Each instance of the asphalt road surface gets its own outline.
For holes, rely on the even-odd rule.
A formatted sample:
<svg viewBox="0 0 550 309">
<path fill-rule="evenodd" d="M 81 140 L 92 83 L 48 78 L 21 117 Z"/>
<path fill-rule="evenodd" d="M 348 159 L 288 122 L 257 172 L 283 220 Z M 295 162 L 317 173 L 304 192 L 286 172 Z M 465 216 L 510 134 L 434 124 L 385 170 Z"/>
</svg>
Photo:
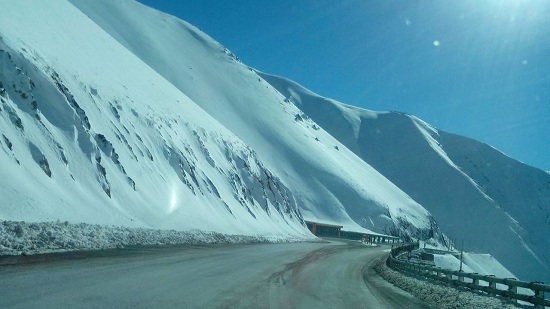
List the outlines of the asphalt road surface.
<svg viewBox="0 0 550 309">
<path fill-rule="evenodd" d="M 260 244 L 240 245 L 180 246 L 113 250 L 85 253 L 76 253 L 24 258 L 15 265 L 0 265 L 0 308 L 377 308 L 429 308 L 426 304 L 383 280 L 373 271 L 372 266 L 389 251 L 389 247 L 369 247 L 357 244 L 332 241 L 325 243 Z"/>
</svg>

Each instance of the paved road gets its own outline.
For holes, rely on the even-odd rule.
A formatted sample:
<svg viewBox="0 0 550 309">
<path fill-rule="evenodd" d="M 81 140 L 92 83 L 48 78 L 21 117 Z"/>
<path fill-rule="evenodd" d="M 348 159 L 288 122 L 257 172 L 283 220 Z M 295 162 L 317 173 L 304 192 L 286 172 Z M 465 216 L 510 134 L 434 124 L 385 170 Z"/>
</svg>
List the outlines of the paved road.
<svg viewBox="0 0 550 309">
<path fill-rule="evenodd" d="M 201 246 L 187 246 L 115 250 L 98 253 L 64 255 L 29 264 L 0 266 L 0 308 L 428 308 L 425 304 L 381 279 L 372 269 L 372 265 L 388 251 L 388 247 L 369 247 L 339 242 L 322 243 L 270 244 Z"/>
</svg>

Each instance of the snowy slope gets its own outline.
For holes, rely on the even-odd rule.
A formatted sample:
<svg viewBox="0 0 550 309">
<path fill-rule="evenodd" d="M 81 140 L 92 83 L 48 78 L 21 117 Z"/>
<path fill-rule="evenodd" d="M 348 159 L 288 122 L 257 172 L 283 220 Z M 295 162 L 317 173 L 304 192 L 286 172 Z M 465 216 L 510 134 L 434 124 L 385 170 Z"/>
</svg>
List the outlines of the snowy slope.
<svg viewBox="0 0 550 309">
<path fill-rule="evenodd" d="M 427 211 L 391 182 L 311 120 L 276 90 L 219 44 L 189 24 L 131 1 L 34 1 L 0 2 L 1 119 L 0 164 L 0 220 L 48 221 L 54 220 L 182 230 L 199 229 L 233 234 L 311 237 L 301 218 L 342 224 L 349 230 L 362 230 L 365 226 L 377 232 L 388 231 L 400 235 L 444 240 L 436 223 Z"/>
<path fill-rule="evenodd" d="M 516 278 L 512 273 L 489 254 L 481 254 L 464 252 L 462 259 L 463 264 L 462 266 L 462 270 L 467 273 L 477 273 L 481 275 L 493 275 L 500 278 Z M 451 254 L 434 254 L 434 262 L 436 267 L 440 267 L 444 269 L 456 270 L 460 270 L 460 254 L 456 253 L 455 255 Z"/>
<path fill-rule="evenodd" d="M 490 255 L 486 254 L 464 253 L 463 256 L 463 263 L 469 267 L 472 271 L 482 275 L 493 275 L 497 277 L 504 278 L 514 278 L 513 274 Z"/>
<path fill-rule="evenodd" d="M 466 138 L 437 130 L 413 116 L 395 112 L 373 112 L 345 105 L 330 99 L 323 98 L 284 78 L 259 73 L 263 78 L 269 82 L 307 115 L 365 161 L 375 168 L 418 202 L 429 210 L 446 234 L 457 241 L 463 240 L 470 245 L 472 250 L 490 253 L 521 279 L 550 281 L 550 242 L 547 236 L 550 232 L 550 178 L 548 174 L 514 160 L 485 144 Z"/>
<path fill-rule="evenodd" d="M 370 112 L 323 99 L 289 81 L 262 74 L 245 66 L 228 50 L 191 25 L 130 0 L 110 1 L 61 0 L 47 1 L 0 1 L 0 220 L 44 221 L 57 220 L 179 230 L 199 229 L 234 234 L 310 237 L 301 218 L 340 224 L 350 231 L 367 229 L 444 242 L 438 223 L 454 238 L 469 240 L 473 249 L 488 251 L 521 278 L 546 272 L 550 247 L 544 236 L 548 231 L 548 174 L 512 161 L 486 145 L 439 131 L 416 118 L 404 114 Z"/>
<path fill-rule="evenodd" d="M 379 173 L 308 118 L 298 109 L 252 70 L 241 63 L 227 50 L 197 29 L 182 21 L 136 3 L 121 1 L 89 1 L 71 0 L 71 2 L 119 42 L 251 147 L 266 164 L 292 192 L 306 219 L 342 224 L 348 230 L 361 230 L 361 225 L 378 232 L 395 230 L 395 233 L 416 234 L 423 237 L 435 236 L 441 238 L 437 226 L 427 211 Z"/>
<path fill-rule="evenodd" d="M 252 149 L 205 112 L 189 98 L 106 33 L 67 1 L 5 1 L 0 4 L 0 72 L 1 90 L 0 131 L 2 135 L 0 143 L 0 219 L 34 221 L 65 220 L 69 221 L 184 230 L 195 228 L 235 234 L 280 234 L 292 237 L 310 237 L 302 219 L 291 191 L 269 170 Z"/>
</svg>

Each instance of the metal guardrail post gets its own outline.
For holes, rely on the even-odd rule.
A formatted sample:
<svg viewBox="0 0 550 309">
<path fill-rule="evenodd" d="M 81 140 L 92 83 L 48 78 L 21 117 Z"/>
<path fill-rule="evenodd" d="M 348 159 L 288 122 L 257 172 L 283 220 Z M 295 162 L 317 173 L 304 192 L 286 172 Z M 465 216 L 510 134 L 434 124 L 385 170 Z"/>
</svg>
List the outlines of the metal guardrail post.
<svg viewBox="0 0 550 309">
<path fill-rule="evenodd" d="M 532 289 L 534 292 L 534 297 L 535 299 L 544 301 L 544 290 L 535 288 L 532 288 Z M 539 305 L 535 305 L 535 309 L 543 309 L 545 308 L 544 304 L 537 304 Z M 536 283 L 540 283 L 538 282 L 533 282 Z"/>
<path fill-rule="evenodd" d="M 517 303 L 517 300 L 512 297 L 512 293 L 515 294 L 517 294 L 517 290 L 518 292 L 517 285 L 512 281 L 517 281 L 517 279 L 513 278 L 507 278 L 506 281 L 508 286 L 509 298 L 512 301 Z M 511 281 L 513 282 L 508 282 Z"/>
<path fill-rule="evenodd" d="M 492 275 L 487 275 L 485 277 L 487 282 L 488 282 L 490 290 L 491 289 L 495 289 L 496 291 L 496 282 L 490 279 L 492 276 L 493 278 L 496 276 Z M 493 294 L 495 293 L 490 293 Z"/>
<path fill-rule="evenodd" d="M 480 285 L 479 282 L 480 280 L 478 278 L 474 278 L 473 280 L 473 284 L 474 286 L 478 286 Z M 476 274 L 478 273 L 473 273 Z"/>
</svg>

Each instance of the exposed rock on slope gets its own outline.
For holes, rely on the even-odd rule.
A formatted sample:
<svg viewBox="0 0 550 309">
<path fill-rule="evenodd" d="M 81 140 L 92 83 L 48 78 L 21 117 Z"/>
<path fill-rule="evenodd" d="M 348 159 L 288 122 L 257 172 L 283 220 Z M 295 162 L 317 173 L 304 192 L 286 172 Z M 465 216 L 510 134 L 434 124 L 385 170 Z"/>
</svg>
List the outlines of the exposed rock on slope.
<svg viewBox="0 0 550 309">
<path fill-rule="evenodd" d="M 0 127 L 2 134 L 0 158 L 2 184 L 0 218 L 8 220 L 42 221 L 57 220 L 161 228 L 190 229 L 197 228 L 235 234 L 279 234 L 291 237 L 310 237 L 290 189 L 264 164 L 253 150 L 211 117 L 187 97 L 114 40 L 67 2 L 43 3 L 10 3 L 9 9 L 1 8 L 0 73 L 1 86 Z M 38 22 L 43 26 L 32 26 Z"/>
<path fill-rule="evenodd" d="M 1 95 L 0 127 L 3 137 L 0 155 L 1 220 L 48 221 L 55 220 L 183 230 L 198 229 L 237 234 L 285 235 L 289 237 L 311 237 L 302 220 L 301 210 L 307 218 L 343 224 L 349 229 L 361 230 L 366 226 L 378 232 L 389 231 L 399 235 L 444 240 L 430 213 L 313 122 L 252 70 L 238 61 L 232 53 L 189 24 L 131 1 L 75 1 L 45 2 L 23 1 L 0 3 Z"/>
<path fill-rule="evenodd" d="M 359 225 L 379 232 L 390 231 L 407 236 L 413 235 L 425 238 L 431 235 L 441 242 L 442 236 L 429 213 L 394 185 L 309 119 L 298 109 L 252 70 L 239 62 L 232 53 L 197 29 L 178 19 L 149 9 L 136 3 L 105 1 L 92 1 L 71 0 L 73 4 L 116 40 L 182 92 L 253 149 L 269 170 L 273 171 L 292 192 L 306 218 L 342 224 L 348 229 L 362 230 Z M 104 14 L 108 10 L 112 15 Z"/>
</svg>

